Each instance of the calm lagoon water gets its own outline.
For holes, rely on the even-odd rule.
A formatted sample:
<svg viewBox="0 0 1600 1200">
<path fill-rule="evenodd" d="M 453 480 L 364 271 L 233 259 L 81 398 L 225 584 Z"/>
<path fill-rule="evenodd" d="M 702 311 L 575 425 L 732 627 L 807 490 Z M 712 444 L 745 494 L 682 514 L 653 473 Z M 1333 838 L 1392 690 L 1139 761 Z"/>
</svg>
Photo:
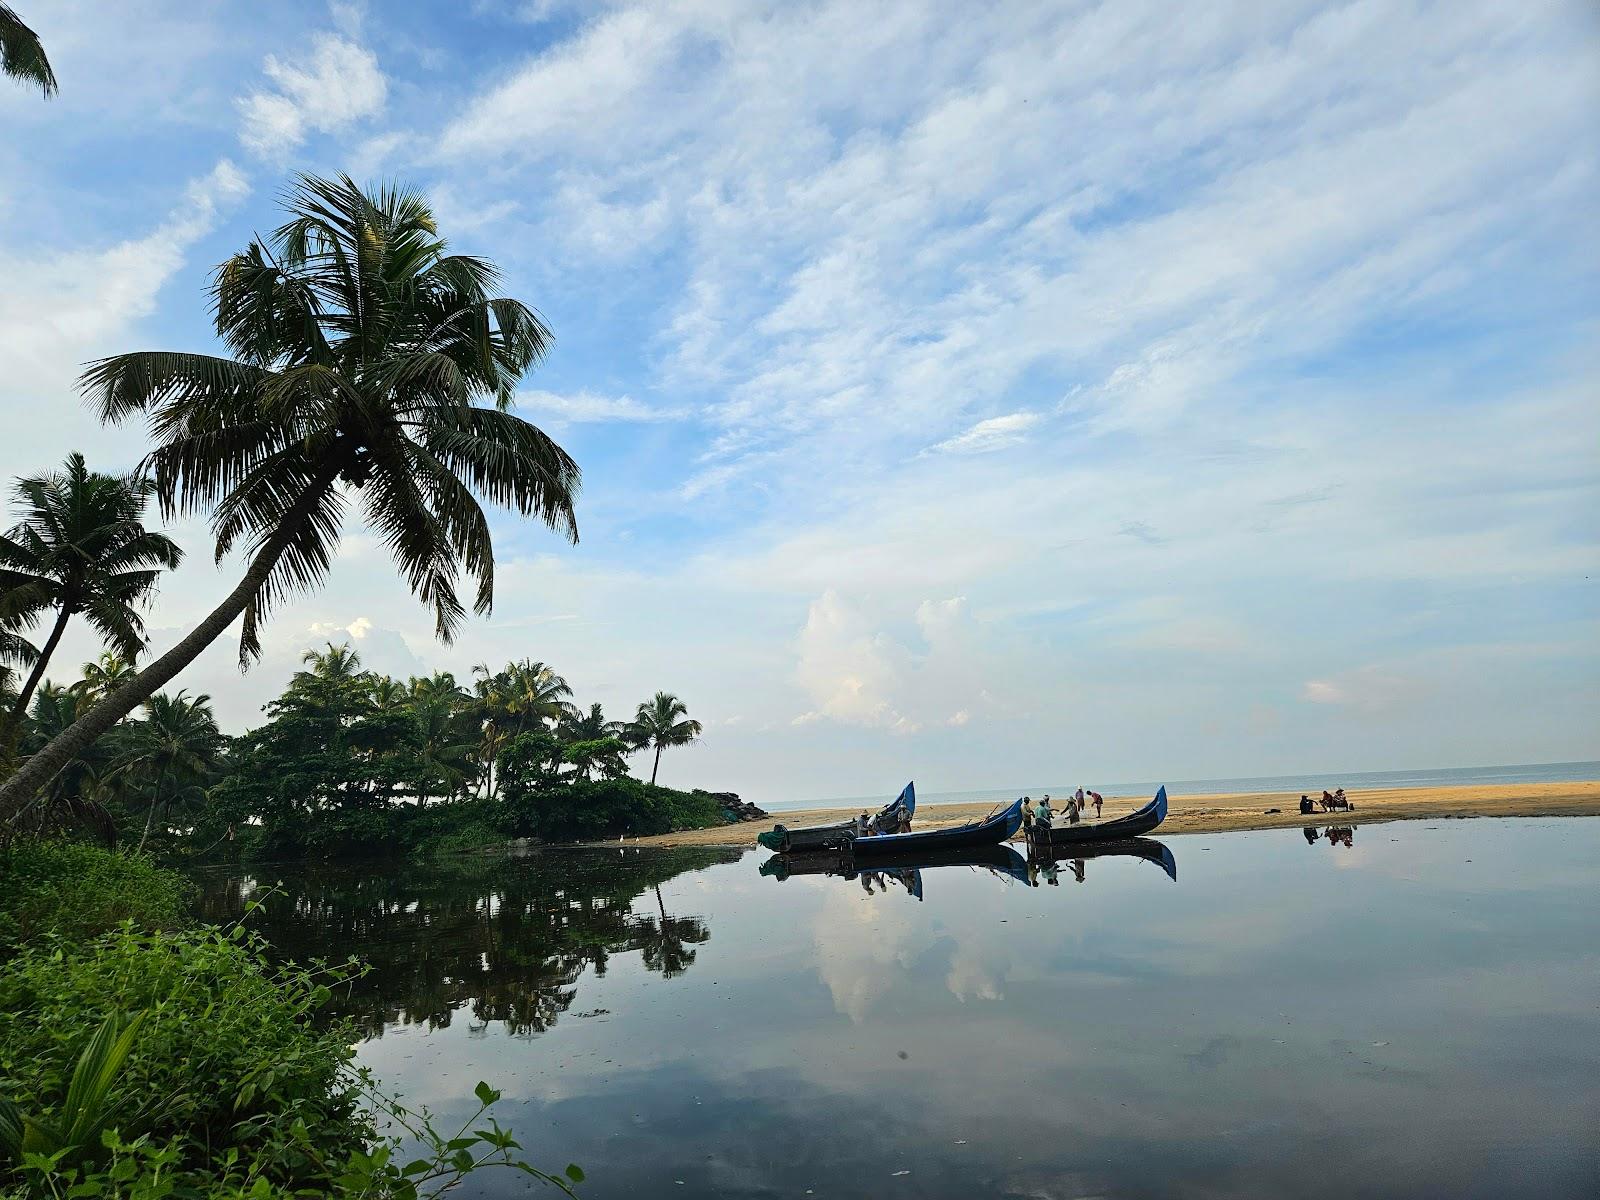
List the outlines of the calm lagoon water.
<svg viewBox="0 0 1600 1200">
<path fill-rule="evenodd" d="M 1176 882 L 1155 862 L 1116 857 L 1062 864 L 1053 886 L 967 866 L 937 866 L 909 880 L 761 875 L 764 853 L 647 850 L 547 851 L 530 857 L 212 879 L 205 904 L 215 919 L 235 913 L 254 885 L 282 884 L 252 920 L 289 956 L 362 954 L 375 968 L 342 1003 L 366 1035 L 360 1054 L 385 1083 L 446 1117 L 465 1115 L 479 1078 L 505 1090 L 498 1112 L 546 1167 L 585 1166 L 584 1196 L 1054 1197 L 1281 1196 L 1593 1197 L 1600 1194 L 1600 819 L 1388 823 L 1353 830 L 1348 843 L 1294 831 L 1167 837 Z M 528 1189 L 508 1173 L 477 1179 L 458 1195 L 525 1195 Z"/>
</svg>

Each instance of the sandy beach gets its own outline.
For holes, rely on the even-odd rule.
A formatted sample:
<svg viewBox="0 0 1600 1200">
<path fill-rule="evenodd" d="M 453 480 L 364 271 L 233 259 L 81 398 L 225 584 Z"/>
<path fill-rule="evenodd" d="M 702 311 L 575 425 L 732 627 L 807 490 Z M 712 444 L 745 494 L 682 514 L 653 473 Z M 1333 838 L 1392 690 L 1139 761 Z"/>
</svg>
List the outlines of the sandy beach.
<svg viewBox="0 0 1600 1200">
<path fill-rule="evenodd" d="M 1182 796 L 1171 799 L 1169 816 L 1157 835 L 1295 827 L 1307 824 L 1364 824 L 1396 820 L 1546 816 L 1600 816 L 1600 781 L 1393 789 L 1349 792 L 1355 811 L 1303 817 L 1298 813 L 1298 794 L 1262 793 Z M 758 835 L 778 821 L 793 827 L 843 820 L 860 811 L 842 808 L 815 808 L 774 814 L 773 819 L 636 839 L 639 844 L 753 846 Z M 928 830 L 980 819 L 993 810 L 990 804 L 928 804 L 918 806 L 916 829 Z M 1149 800 L 1148 796 L 1107 798 L 1101 820 L 1126 815 Z"/>
</svg>

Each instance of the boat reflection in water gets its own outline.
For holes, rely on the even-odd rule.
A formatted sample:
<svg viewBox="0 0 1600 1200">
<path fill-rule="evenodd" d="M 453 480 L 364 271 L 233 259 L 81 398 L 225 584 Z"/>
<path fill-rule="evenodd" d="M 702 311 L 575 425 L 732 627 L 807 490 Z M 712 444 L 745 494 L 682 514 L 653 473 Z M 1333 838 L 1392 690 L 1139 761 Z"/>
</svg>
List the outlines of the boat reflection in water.
<svg viewBox="0 0 1600 1200">
<path fill-rule="evenodd" d="M 1042 884 L 1057 885 L 1060 866 L 1065 862 L 1078 883 L 1086 881 L 1085 861 L 1092 858 L 1131 857 L 1154 863 L 1171 879 L 1176 882 L 1176 860 L 1168 845 L 1150 838 L 1124 838 L 1060 849 L 1056 856 L 1025 858 L 1008 844 L 904 856 L 882 856 L 859 862 L 849 850 L 772 856 L 760 865 L 760 874 L 783 881 L 797 875 L 826 875 L 858 881 L 868 894 L 900 887 L 919 900 L 923 898 L 924 872 L 943 868 L 963 868 L 986 871 L 1035 887 Z"/>
<path fill-rule="evenodd" d="M 869 895 L 877 890 L 886 891 L 897 885 L 920 901 L 923 897 L 922 872 L 939 868 L 964 868 L 987 871 L 1023 882 L 1028 881 L 1028 866 L 1022 855 L 1007 844 L 995 844 L 981 847 L 903 855 L 879 855 L 859 865 L 850 849 L 822 852 L 783 854 L 773 856 L 761 864 L 759 873 L 782 881 L 797 875 L 829 875 L 860 882 Z"/>
<path fill-rule="evenodd" d="M 1053 853 L 1047 856 L 1035 853 L 1028 861 L 1028 882 L 1035 887 L 1042 883 L 1054 886 L 1059 885 L 1059 871 L 1062 864 L 1067 864 L 1076 882 L 1083 883 L 1086 879 L 1086 861 L 1094 858 L 1131 857 L 1154 863 L 1175 883 L 1177 879 L 1175 856 L 1169 846 L 1157 839 L 1137 837 L 1053 847 Z"/>
</svg>

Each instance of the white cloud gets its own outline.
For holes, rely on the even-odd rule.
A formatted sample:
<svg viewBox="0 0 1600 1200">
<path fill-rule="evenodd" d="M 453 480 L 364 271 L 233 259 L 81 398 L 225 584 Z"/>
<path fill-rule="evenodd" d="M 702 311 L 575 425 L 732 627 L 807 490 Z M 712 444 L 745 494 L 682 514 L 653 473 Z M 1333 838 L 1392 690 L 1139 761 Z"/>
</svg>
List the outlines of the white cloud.
<svg viewBox="0 0 1600 1200">
<path fill-rule="evenodd" d="M 5 366 L 0 392 L 11 453 L 20 455 L 25 447 L 49 445 L 117 455 L 110 461 L 128 466 L 142 451 L 126 432 L 104 429 L 75 401 L 77 373 L 86 360 L 126 350 L 129 334 L 154 311 L 163 287 L 186 266 L 190 250 L 239 204 L 249 190 L 248 180 L 226 157 L 184 187 L 183 198 L 152 231 L 112 245 L 57 249 L 31 244 L 24 249 L 0 243 L 0 349 L 0 360 Z M 44 463 L 27 462 L 29 471 Z"/>
<path fill-rule="evenodd" d="M 555 423 L 594 423 L 617 422 L 646 423 L 676 421 L 687 415 L 682 408 L 654 408 L 626 395 L 610 396 L 585 391 L 563 394 L 540 390 L 523 390 L 517 397 L 518 406 L 529 419 L 537 423 L 543 420 Z"/>
<path fill-rule="evenodd" d="M 280 158 L 314 132 L 336 132 L 382 111 L 387 95 L 387 83 L 374 54 L 357 43 L 329 33 L 314 36 L 309 54 L 295 61 L 283 61 L 270 54 L 264 60 L 263 71 L 274 87 L 254 92 L 240 101 L 242 119 L 240 138 L 246 148 L 266 158 Z"/>
<path fill-rule="evenodd" d="M 1025 440 L 1029 431 L 1039 424 L 1039 414 L 1030 412 L 1018 412 L 981 420 L 962 432 L 931 447 L 929 453 L 981 454 L 996 451 L 1020 444 Z"/>
</svg>

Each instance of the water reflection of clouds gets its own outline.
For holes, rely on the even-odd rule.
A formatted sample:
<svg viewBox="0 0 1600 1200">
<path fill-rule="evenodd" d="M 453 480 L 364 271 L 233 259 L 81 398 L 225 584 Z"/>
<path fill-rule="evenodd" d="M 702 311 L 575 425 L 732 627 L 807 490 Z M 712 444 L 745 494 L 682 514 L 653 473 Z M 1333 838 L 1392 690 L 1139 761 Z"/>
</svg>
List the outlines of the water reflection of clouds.
<svg viewBox="0 0 1600 1200">
<path fill-rule="evenodd" d="M 538 1159 L 576 1160 L 589 1169 L 594 1200 L 651 1195 L 765 1194 L 970 1196 L 1203 1195 L 1487 1194 L 1487 1180 L 1544 1180 L 1519 1195 L 1570 1195 L 1596 1122 L 1593 1079 L 1600 1076 L 1600 1010 L 1593 1008 L 1600 944 L 1593 901 L 1598 822 L 1541 830 L 1532 822 L 1425 832 L 1411 825 L 1363 846 L 1364 871 L 1345 868 L 1351 852 L 1280 833 L 1171 840 L 1186 869 L 1175 888 L 1146 862 L 1091 860 L 1085 886 L 1004 889 L 966 871 L 926 870 L 924 904 L 896 890 L 868 897 L 856 881 L 817 877 L 757 881 L 754 858 L 660 881 L 668 912 L 700 916 L 713 935 L 690 972 L 670 979 L 649 967 L 630 924 L 602 975 L 586 960 L 572 1010 L 528 1040 L 507 1037 L 498 1023 L 477 1041 L 465 1021 L 424 1034 L 415 1026 L 362 1048 L 362 1059 L 411 1097 L 460 1116 L 479 1077 L 507 1090 L 509 1122 Z M 507 912 L 496 924 L 495 952 L 537 965 L 542 938 L 571 936 Z M 431 962 L 464 938 L 460 962 L 480 962 L 474 924 L 431 925 L 414 950 Z M 609 930 L 609 894 L 590 889 L 594 932 Z M 1502 885 L 1490 895 L 1473 891 L 1478 868 Z M 660 915 L 651 891 L 634 900 L 639 913 Z M 486 1195 L 521 1194 L 493 1180 Z"/>
</svg>

